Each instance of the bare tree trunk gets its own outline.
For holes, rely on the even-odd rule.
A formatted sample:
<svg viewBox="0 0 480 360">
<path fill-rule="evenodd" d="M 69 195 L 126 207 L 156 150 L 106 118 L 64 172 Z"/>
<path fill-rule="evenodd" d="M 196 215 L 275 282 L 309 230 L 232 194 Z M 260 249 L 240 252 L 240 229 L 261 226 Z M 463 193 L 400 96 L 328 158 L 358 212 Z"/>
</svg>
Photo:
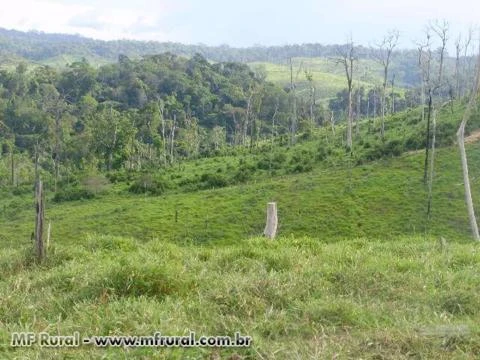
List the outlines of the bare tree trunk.
<svg viewBox="0 0 480 360">
<path fill-rule="evenodd" d="M 464 140 L 464 133 L 467 122 L 475 106 L 480 86 L 480 48 L 479 50 L 477 66 L 475 85 L 471 94 L 469 102 L 463 116 L 463 118 L 457 133 L 457 139 L 460 151 L 465 191 L 465 197 L 469 219 L 473 238 L 477 241 L 480 241 L 480 236 L 475 214 L 471 192 L 469 175 L 467 158 Z"/>
<path fill-rule="evenodd" d="M 43 241 L 43 234 L 44 212 L 44 205 L 43 188 L 42 181 L 38 180 L 36 184 L 35 190 L 36 206 L 35 234 L 36 250 L 37 259 L 41 262 L 43 260 L 45 251 Z"/>
<path fill-rule="evenodd" d="M 382 102 L 381 107 L 382 105 L 381 128 L 381 134 L 382 138 L 384 138 L 385 132 L 384 124 L 385 122 L 385 116 L 386 98 L 386 81 L 384 81 L 382 91 Z"/>
<path fill-rule="evenodd" d="M 296 87 L 293 81 L 293 65 L 292 58 L 290 58 L 290 76 L 291 80 L 290 84 L 290 88 L 292 99 L 292 110 L 291 131 L 291 144 L 295 144 L 296 139 L 297 117 L 297 113 L 296 92 Z"/>
<path fill-rule="evenodd" d="M 432 142 L 431 151 L 430 164 L 428 184 L 428 189 L 427 212 L 427 216 L 426 233 L 428 233 L 429 228 L 429 224 L 431 217 L 432 200 L 433 190 L 434 166 L 435 151 L 436 131 L 436 117 L 437 113 L 435 109 L 433 112 L 432 127 Z"/>
<path fill-rule="evenodd" d="M 455 42 L 456 55 L 455 66 L 455 84 L 456 82 L 455 91 L 455 96 L 457 99 L 460 98 L 460 62 L 461 42 L 461 35 L 459 35 Z"/>
<path fill-rule="evenodd" d="M 314 109 L 315 103 L 315 87 L 312 86 L 311 91 L 311 97 L 310 112 L 310 116 L 312 125 L 315 125 L 316 122 L 315 121 Z"/>
<path fill-rule="evenodd" d="M 394 50 L 398 43 L 399 33 L 397 30 L 391 30 L 384 38 L 382 42 L 378 46 L 378 51 L 377 60 L 382 64 L 383 68 L 382 99 L 381 104 L 382 108 L 381 129 L 381 137 L 384 138 L 385 132 L 385 128 L 386 102 L 386 93 L 388 77 L 388 72 L 392 54 Z"/>
<path fill-rule="evenodd" d="M 352 90 L 351 85 L 349 85 L 348 96 L 348 113 L 347 134 L 347 147 L 351 150 L 353 145 L 352 140 L 352 134 L 353 116 L 352 95 Z"/>
<path fill-rule="evenodd" d="M 425 94 L 425 84 L 422 78 L 421 87 L 421 94 L 422 112 L 422 124 L 425 120 L 425 101 L 426 103 Z"/>
<path fill-rule="evenodd" d="M 10 153 L 11 159 L 11 185 L 14 186 L 15 184 L 15 169 L 14 154 L 13 145 Z"/>
<path fill-rule="evenodd" d="M 357 92 L 356 111 L 355 129 L 355 133 L 357 137 L 359 136 L 360 132 L 360 124 L 359 124 L 361 108 L 361 101 L 360 86 Z"/>
<path fill-rule="evenodd" d="M 331 120 L 330 118 L 332 133 L 335 138 L 335 124 L 334 113 L 335 112 L 331 111 Z"/>
<path fill-rule="evenodd" d="M 464 131 L 467 119 L 464 115 L 464 120 L 463 120 L 457 133 L 457 139 L 459 146 L 461 158 L 463 175 L 464 181 L 465 193 L 465 197 L 469 219 L 470 224 L 473 238 L 477 241 L 480 241 L 480 236 L 478 226 L 476 220 L 471 191 L 470 184 L 469 176 L 467 159 L 464 141 Z"/>
<path fill-rule="evenodd" d="M 167 147 L 166 130 L 166 126 L 164 112 L 164 107 L 159 105 L 157 101 L 157 107 L 159 111 L 161 118 L 161 131 L 162 135 L 163 157 L 164 166 L 168 165 L 167 164 Z"/>
<path fill-rule="evenodd" d="M 275 110 L 274 113 L 272 117 L 272 145 L 274 145 L 275 137 L 275 120 L 278 110 L 278 100 L 275 106 Z"/>
<path fill-rule="evenodd" d="M 391 96 L 392 102 L 391 107 L 391 113 L 394 114 L 395 112 L 395 99 L 394 88 L 395 76 L 395 72 L 392 77 L 392 79 L 391 86 L 392 84 L 391 91 Z"/>
<path fill-rule="evenodd" d="M 432 92 L 430 88 L 429 91 L 428 109 L 427 118 L 426 140 L 425 152 L 424 169 L 424 176 L 423 181 L 425 185 L 427 185 L 428 175 L 428 165 L 429 155 L 431 127 L 431 115 L 433 104 L 432 96 Z"/>
<path fill-rule="evenodd" d="M 174 144 L 175 138 L 174 140 L 175 135 L 176 125 L 176 115 L 174 112 L 173 119 L 173 120 L 171 132 L 170 153 L 170 163 L 173 163 L 174 148 Z"/>
</svg>

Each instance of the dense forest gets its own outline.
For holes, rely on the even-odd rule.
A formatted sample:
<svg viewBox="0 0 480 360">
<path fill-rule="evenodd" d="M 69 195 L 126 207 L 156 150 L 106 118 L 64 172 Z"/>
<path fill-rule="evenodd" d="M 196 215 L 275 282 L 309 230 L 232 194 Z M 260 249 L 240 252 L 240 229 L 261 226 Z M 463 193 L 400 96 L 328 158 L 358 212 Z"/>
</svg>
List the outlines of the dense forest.
<svg viewBox="0 0 480 360">
<path fill-rule="evenodd" d="M 243 145 L 253 147 L 259 139 L 288 133 L 291 96 L 285 90 L 265 81 L 262 75 L 251 71 L 248 66 L 236 63 L 209 64 L 200 54 L 188 59 L 167 53 L 134 61 L 122 55 L 118 62 L 95 69 L 85 61 L 72 63 L 67 69 L 60 71 L 47 66 L 29 68 L 24 64 L 18 65 L 14 71 L 0 71 L 0 137 L 3 155 L 18 153 L 31 158 L 37 156 L 41 167 L 58 177 L 62 171 L 92 167 L 107 170 L 122 168 L 137 169 L 152 166 L 172 164 L 177 158 L 204 156 L 231 146 Z M 299 101 L 299 130 L 304 131 L 310 124 L 310 107 Z M 315 107 L 314 115 L 321 122 L 321 107 Z"/>
</svg>

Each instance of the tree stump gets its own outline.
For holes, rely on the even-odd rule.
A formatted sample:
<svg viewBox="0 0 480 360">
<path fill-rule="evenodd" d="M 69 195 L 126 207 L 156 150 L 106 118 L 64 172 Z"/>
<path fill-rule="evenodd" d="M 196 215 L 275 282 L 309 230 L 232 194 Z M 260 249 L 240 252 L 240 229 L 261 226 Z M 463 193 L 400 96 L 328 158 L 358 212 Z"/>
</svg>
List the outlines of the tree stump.
<svg viewBox="0 0 480 360">
<path fill-rule="evenodd" d="M 275 202 L 270 202 L 267 206 L 267 215 L 266 226 L 264 231 L 264 235 L 270 239 L 274 239 L 276 235 L 277 228 L 278 222 L 277 211 L 277 207 Z"/>
</svg>

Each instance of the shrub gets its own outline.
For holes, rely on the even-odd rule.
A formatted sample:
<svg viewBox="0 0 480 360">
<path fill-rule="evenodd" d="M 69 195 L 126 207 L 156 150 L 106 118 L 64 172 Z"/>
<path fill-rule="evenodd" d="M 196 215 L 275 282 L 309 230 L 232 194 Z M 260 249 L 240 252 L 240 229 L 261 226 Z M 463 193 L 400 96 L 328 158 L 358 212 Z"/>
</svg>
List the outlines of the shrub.
<svg viewBox="0 0 480 360">
<path fill-rule="evenodd" d="M 275 169 L 277 170 L 282 168 L 287 158 L 286 154 L 284 152 L 276 151 L 278 152 L 264 154 L 257 163 L 257 168 L 265 170 L 270 170 Z"/>
<path fill-rule="evenodd" d="M 289 162 L 289 167 L 286 172 L 293 173 L 298 173 L 310 171 L 313 169 L 314 157 L 311 152 L 304 149 L 300 150 L 296 149 Z"/>
<path fill-rule="evenodd" d="M 245 165 L 241 165 L 237 170 L 232 177 L 234 183 L 243 183 L 248 181 L 252 178 L 253 172 L 250 167 L 249 167 Z"/>
<path fill-rule="evenodd" d="M 201 183 L 200 187 L 205 189 L 214 188 L 224 187 L 228 185 L 228 180 L 222 174 L 216 173 L 212 174 L 210 173 L 204 173 L 200 178 Z"/>
<path fill-rule="evenodd" d="M 59 202 L 72 201 L 86 199 L 90 199 L 95 197 L 95 194 L 87 189 L 78 187 L 67 187 L 56 192 L 53 198 L 53 202 Z"/>
<path fill-rule="evenodd" d="M 152 195 L 160 195 L 164 193 L 170 186 L 167 180 L 160 177 L 156 178 L 152 177 L 153 176 L 149 174 L 145 174 L 133 182 L 131 186 L 129 187 L 129 191 L 137 194 L 148 193 Z"/>
</svg>

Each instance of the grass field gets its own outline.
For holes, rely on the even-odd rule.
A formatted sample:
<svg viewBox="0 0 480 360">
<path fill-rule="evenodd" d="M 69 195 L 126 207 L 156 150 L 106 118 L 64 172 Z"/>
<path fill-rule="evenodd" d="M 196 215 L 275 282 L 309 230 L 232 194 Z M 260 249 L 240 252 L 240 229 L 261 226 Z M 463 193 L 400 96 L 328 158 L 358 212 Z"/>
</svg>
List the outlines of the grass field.
<svg viewBox="0 0 480 360">
<path fill-rule="evenodd" d="M 341 64 L 337 64 L 335 59 L 323 58 L 292 58 L 293 70 L 293 78 L 298 90 L 298 94 L 305 97 L 309 96 L 309 85 L 305 73 L 307 70 L 313 77 L 313 82 L 316 92 L 316 96 L 319 101 L 327 102 L 329 98 L 334 98 L 336 94 L 347 87 L 344 70 Z M 363 59 L 356 64 L 354 78 L 354 87 L 364 87 L 368 89 L 381 85 L 383 81 L 381 67 L 375 61 Z M 249 64 L 253 69 L 262 69 L 266 72 L 267 80 L 285 87 L 289 86 L 291 78 L 290 69 L 290 64 L 287 60 L 283 63 L 254 62 Z M 404 94 L 404 89 L 396 87 L 396 91 L 401 94 Z"/>
<path fill-rule="evenodd" d="M 47 197 L 46 221 L 53 225 L 46 263 L 35 264 L 30 237 L 34 218 L 31 190 L 26 186 L 1 191 L 0 224 L 0 359 L 88 359 L 92 358 L 175 359 L 412 359 L 474 359 L 480 356 L 479 306 L 476 296 L 480 289 L 478 244 L 471 242 L 465 205 L 458 149 L 449 142 L 463 108 L 460 103 L 439 113 L 438 140 L 432 217 L 426 232 L 426 192 L 423 183 L 423 152 L 414 151 L 367 160 L 381 147 L 382 151 L 398 143 L 415 150 L 415 136 L 423 126 L 414 110 L 388 118 L 386 141 L 380 141 L 376 131 L 367 130 L 369 120 L 364 120 L 353 159 L 341 152 L 342 126 L 337 127 L 337 136 L 330 136 L 328 128 L 293 147 L 281 147 L 268 154 L 257 152 L 189 161 L 161 175 L 177 186 L 158 196 L 128 192 L 134 179 L 111 184 L 109 189 L 88 200 L 53 202 L 51 193 Z M 216 349 L 95 348 L 87 345 L 74 349 L 10 348 L 10 333 L 20 331 L 47 332 L 66 336 L 78 330 L 82 336 L 103 335 L 150 335 L 159 330 L 165 335 L 188 335 L 191 330 L 200 335 L 233 335 L 236 331 L 253 337 L 252 348 Z M 220 174 L 225 177 L 246 164 L 255 169 L 247 181 L 203 189 L 188 187 L 205 174 Z M 279 239 L 272 241 L 259 238 L 264 227 L 266 202 L 274 200 L 279 204 Z M 475 206 L 480 207 L 480 142 L 467 145 Z M 332 153 L 297 172 L 297 163 L 329 146 Z M 286 154 L 281 167 L 264 169 L 263 163 L 278 151 Z"/>
<path fill-rule="evenodd" d="M 442 243 L 418 237 L 400 237 L 386 241 L 361 238 L 326 244 L 322 238 L 286 237 L 273 241 L 255 238 L 224 246 L 180 244 L 158 238 L 147 241 L 104 235 L 91 235 L 76 243 L 58 242 L 51 246 L 47 262 L 41 266 L 31 265 L 31 258 L 24 248 L 3 249 L 0 259 L 2 277 L 0 288 L 3 295 L 0 301 L 1 336 L 0 356 L 5 359 L 59 359 L 121 358 L 156 359 L 304 359 L 310 358 L 367 359 L 455 358 L 472 360 L 480 356 L 479 310 L 476 295 L 480 289 L 477 269 L 480 258 L 477 243 Z M 10 332 L 31 331 L 66 335 L 78 330 L 82 336 L 103 335 L 151 335 L 158 330 L 167 335 L 188 335 L 190 331 L 205 335 L 233 335 L 236 331 L 253 337 L 253 346 L 246 349 L 95 348 L 87 345 L 73 349 L 39 348 L 15 349 L 9 348 Z"/>
</svg>

